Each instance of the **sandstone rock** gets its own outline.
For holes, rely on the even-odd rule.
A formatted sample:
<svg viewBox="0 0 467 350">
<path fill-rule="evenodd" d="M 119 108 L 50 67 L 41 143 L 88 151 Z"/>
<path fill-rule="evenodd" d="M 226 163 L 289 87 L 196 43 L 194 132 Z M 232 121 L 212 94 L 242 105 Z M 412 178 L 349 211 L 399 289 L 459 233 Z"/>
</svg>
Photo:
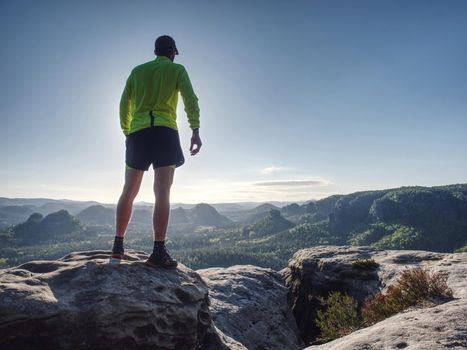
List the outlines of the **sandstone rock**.
<svg viewBox="0 0 467 350">
<path fill-rule="evenodd" d="M 226 335 L 212 323 L 207 332 L 206 336 L 204 337 L 203 344 L 200 350 L 249 350 L 238 342 L 230 337 Z"/>
<path fill-rule="evenodd" d="M 212 335 L 216 330 L 212 325 L 209 309 L 208 287 L 197 273 L 180 263 L 176 270 L 154 269 L 144 266 L 143 262 L 148 257 L 144 252 L 127 251 L 127 260 L 116 266 L 107 264 L 110 253 L 106 251 L 91 251 L 70 254 L 56 261 L 33 261 L 14 268 L 0 270 L 0 349 L 18 349 L 199 349 L 209 329 Z M 241 345 L 219 334 L 216 341 L 228 340 L 237 345 L 231 349 L 242 349 Z M 227 345 L 218 343 L 218 349 L 230 349 Z M 217 343 L 211 341 L 212 346 Z"/>
<path fill-rule="evenodd" d="M 291 293 L 293 311 L 303 337 L 308 341 L 313 340 L 319 331 L 313 321 L 316 317 L 317 298 L 335 290 L 349 294 L 358 300 L 360 306 L 364 298 L 381 290 L 385 292 L 388 285 L 393 284 L 403 269 L 419 266 L 425 267 L 430 270 L 448 274 L 447 284 L 453 290 L 454 300 L 433 307 L 423 308 L 417 307 L 411 308 L 369 327 L 356 331 L 349 335 L 325 344 L 308 347 L 307 349 L 329 350 L 392 349 L 467 349 L 467 328 L 465 320 L 467 316 L 467 253 L 440 253 L 411 250 L 380 250 L 364 246 L 318 246 L 297 251 L 289 262 L 287 267 L 280 271 Z M 380 266 L 374 268 L 359 268 L 352 265 L 352 260 L 373 258 Z"/>
<path fill-rule="evenodd" d="M 211 302 L 210 307 L 214 323 L 222 332 L 239 341 L 249 349 L 287 350 L 302 349 L 304 344 L 299 337 L 297 327 L 289 306 L 287 297 L 288 291 L 279 273 L 269 268 L 263 268 L 251 265 L 236 265 L 226 268 L 210 268 L 197 270 L 209 287 L 209 294 Z"/>
<path fill-rule="evenodd" d="M 331 291 L 336 290 L 347 293 L 361 303 L 365 297 L 378 291 L 380 283 L 377 272 L 373 269 L 354 269 L 351 262 L 356 256 L 363 258 L 371 256 L 372 249 L 361 247 L 348 248 L 337 246 L 320 246 L 297 251 L 289 261 L 288 267 L 281 270 L 280 272 L 291 292 L 293 313 L 297 322 L 302 337 L 306 342 L 314 340 L 319 333 L 319 329 L 314 323 L 320 303 L 317 297 L 326 295 Z"/>
</svg>

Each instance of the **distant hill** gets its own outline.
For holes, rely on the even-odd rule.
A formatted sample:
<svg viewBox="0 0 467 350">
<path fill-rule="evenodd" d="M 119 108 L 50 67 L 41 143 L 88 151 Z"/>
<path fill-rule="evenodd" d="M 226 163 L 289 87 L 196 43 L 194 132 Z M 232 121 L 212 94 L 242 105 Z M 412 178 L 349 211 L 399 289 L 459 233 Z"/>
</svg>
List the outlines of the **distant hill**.
<svg viewBox="0 0 467 350">
<path fill-rule="evenodd" d="M 82 222 L 86 224 L 102 225 L 104 224 L 111 225 L 115 225 L 116 215 L 116 210 L 111 208 L 106 207 L 102 205 L 92 205 L 79 213 L 76 217 Z"/>
<path fill-rule="evenodd" d="M 191 225 L 222 226 L 233 222 L 224 216 L 218 213 L 215 208 L 205 203 L 201 203 L 188 210 L 181 207 L 171 210 L 169 218 L 169 225 Z M 100 205 L 93 205 L 80 212 L 77 217 L 82 223 L 96 225 L 114 225 L 116 218 L 116 209 L 107 207 Z M 154 206 L 139 206 L 133 208 L 132 215 L 130 223 L 133 227 L 143 229 L 151 229 Z"/>
<path fill-rule="evenodd" d="M 0 197 L 0 207 L 13 206 L 19 206 L 28 207 L 34 211 L 34 212 L 38 212 L 44 215 L 47 215 L 62 209 L 67 210 L 70 214 L 75 215 L 84 209 L 91 205 L 100 204 L 95 201 L 78 201 L 63 199 L 58 200 L 54 199 L 40 198 L 12 198 Z"/>
<path fill-rule="evenodd" d="M 48 241 L 53 240 L 55 236 L 68 235 L 78 233 L 82 230 L 82 226 L 79 221 L 65 210 L 62 210 L 48 215 L 44 217 L 41 213 L 34 213 L 23 223 L 16 225 L 12 228 L 12 236 L 14 239 L 33 244 L 39 242 Z"/>
<path fill-rule="evenodd" d="M 3 228 L 13 224 L 17 224 L 22 222 L 26 220 L 34 211 L 34 210 L 26 206 L 8 205 L 6 206 L 0 207 L 0 228 Z"/>
<path fill-rule="evenodd" d="M 232 202 L 230 203 L 207 203 L 216 209 L 220 213 L 223 215 L 227 213 L 252 210 L 263 202 Z M 174 202 L 170 202 L 171 209 L 175 209 L 180 207 L 184 209 L 191 209 L 199 203 L 190 203 Z M 289 201 L 272 201 L 268 203 L 275 205 L 277 207 L 282 207 L 289 204 L 294 203 Z M 155 203 L 149 202 L 139 201 L 141 202 L 135 202 L 133 206 L 153 206 Z M 298 203 L 303 204 L 309 201 L 299 201 Z M 113 207 L 116 205 L 111 205 L 105 204 L 109 207 Z"/>
<path fill-rule="evenodd" d="M 264 203 L 260 202 L 237 202 L 235 203 L 208 203 L 212 206 L 222 214 L 238 211 L 249 210 L 253 209 Z M 290 204 L 295 202 L 287 201 L 269 201 L 268 203 L 275 206 L 275 207 L 280 208 L 286 205 Z M 303 204 L 308 201 L 299 201 L 294 203 Z"/>
<path fill-rule="evenodd" d="M 222 226 L 230 223 L 233 221 L 218 213 L 214 207 L 205 203 L 200 203 L 190 209 L 186 209 L 179 207 L 171 210 L 169 218 L 169 226 L 182 225 L 187 228 L 199 225 L 212 226 Z M 153 207 L 141 207 L 139 208 L 134 208 L 131 221 L 131 224 L 138 225 L 152 224 Z"/>
<path fill-rule="evenodd" d="M 205 203 L 199 203 L 188 209 L 180 206 L 172 209 L 170 216 L 170 225 L 183 234 L 193 231 L 198 225 L 217 227 L 231 230 L 238 235 L 238 239 L 246 238 L 241 228 L 249 225 L 249 229 L 262 237 L 263 251 L 279 251 L 284 254 L 297 248 L 313 246 L 319 244 L 343 244 L 366 245 L 384 249 L 417 249 L 444 252 L 451 252 L 467 245 L 467 183 L 454 185 L 427 187 L 415 186 L 369 191 L 361 191 L 345 195 L 334 195 L 320 200 L 301 203 L 289 203 L 280 208 L 271 203 L 264 203 L 247 210 L 239 210 L 221 213 L 212 205 Z M 42 207 L 48 203 L 45 199 L 19 200 L 0 198 L 0 203 L 7 204 L 0 208 L 0 226 L 31 214 L 34 208 Z M 114 208 L 92 204 L 79 211 L 77 216 L 81 222 L 106 225 L 114 221 Z M 144 232 L 151 229 L 153 206 L 149 205 L 134 207 L 130 228 L 135 232 Z M 271 218 L 271 209 L 279 212 L 279 216 Z M 249 246 L 247 241 L 241 244 L 242 251 Z M 231 233 L 229 244 L 233 241 Z"/>
<path fill-rule="evenodd" d="M 243 224 L 251 224 L 263 219 L 266 217 L 271 209 L 278 210 L 281 208 L 269 203 L 263 203 L 248 210 L 237 211 L 235 212 L 224 212 L 223 214 L 229 218 L 229 219 L 233 220 L 238 223 Z"/>
<path fill-rule="evenodd" d="M 182 224 L 186 224 L 190 222 L 189 217 L 188 211 L 187 210 L 182 208 L 183 207 L 179 207 L 171 210 L 169 220 L 169 224 L 171 225 Z"/>
<path fill-rule="evenodd" d="M 299 217 L 300 224 L 285 233 L 280 233 L 269 239 L 269 244 L 294 244 L 308 246 L 319 244 L 344 244 L 367 245 L 384 249 L 414 249 L 429 250 L 441 252 L 450 252 L 467 245 L 467 183 L 457 185 L 426 187 L 416 186 L 374 191 L 365 191 L 344 195 L 333 196 L 307 204 L 301 209 L 307 213 Z M 294 207 L 295 211 L 300 212 L 298 208 Z"/>
<path fill-rule="evenodd" d="M 212 203 L 214 204 L 209 204 L 213 207 L 219 212 L 230 211 L 239 211 L 249 209 L 249 205 L 248 204 L 236 203 Z"/>
<path fill-rule="evenodd" d="M 292 203 L 281 208 L 280 213 L 281 211 L 281 214 L 289 216 L 289 217 L 298 216 L 302 215 L 306 213 L 304 204 L 301 206 L 296 203 Z"/>
<path fill-rule="evenodd" d="M 361 191 L 345 195 L 334 195 L 320 200 L 303 203 L 289 203 L 280 208 L 271 203 L 256 206 L 250 209 L 229 213 L 230 221 L 211 204 L 201 203 L 188 208 L 178 207 L 173 208 L 170 215 L 171 225 L 167 237 L 174 256 L 188 265 L 205 267 L 235 264 L 253 263 L 263 267 L 281 268 L 297 250 L 318 245 L 365 245 L 385 249 L 409 249 L 447 252 L 467 250 L 467 183 L 457 185 L 426 187 L 414 186 L 371 191 Z M 104 225 L 85 224 L 81 228 L 81 221 L 64 211 L 45 216 L 41 213 L 32 213 L 21 223 L 0 231 L 0 268 L 37 258 L 58 258 L 68 252 L 76 249 L 97 250 L 109 250 L 115 230 L 107 225 L 111 220 L 111 210 L 116 209 L 105 205 L 101 207 L 91 204 L 78 213 L 83 221 L 96 222 L 103 219 Z M 128 247 L 145 250 L 152 248 L 152 236 L 148 233 L 152 228 L 153 205 L 141 205 L 134 208 L 127 238 Z M 24 208 L 6 208 L 10 215 L 24 215 L 28 209 L 33 210 L 34 204 L 24 204 Z"/>
<path fill-rule="evenodd" d="M 297 203 L 293 203 L 282 207 L 280 211 L 282 215 L 292 222 L 298 224 L 306 221 L 305 215 L 314 212 L 316 209 L 316 203 L 313 201 L 311 201 L 302 205 L 298 205 Z"/>
<path fill-rule="evenodd" d="M 281 209 L 280 208 L 272 204 L 268 203 L 264 203 L 260 205 L 259 205 L 251 210 L 252 213 L 256 214 L 261 213 L 268 212 L 268 214 L 271 209 L 277 210 Z"/>
<path fill-rule="evenodd" d="M 276 209 L 270 209 L 267 213 L 265 217 L 257 222 L 251 225 L 246 225 L 243 229 L 244 235 L 251 238 L 274 234 L 291 228 L 295 226 L 292 222 L 282 217 L 280 211 Z"/>
<path fill-rule="evenodd" d="M 201 203 L 196 205 L 196 206 L 189 210 L 189 216 L 192 222 L 192 223 L 200 225 L 219 226 L 232 223 L 232 221 L 226 217 L 218 213 L 216 209 L 210 205 L 205 203 Z"/>
<path fill-rule="evenodd" d="M 58 200 L 43 198 L 12 198 L 0 197 L 0 206 L 18 206 L 31 205 L 37 207 L 53 201 L 60 201 Z"/>
<path fill-rule="evenodd" d="M 0 229 L 23 222 L 34 212 L 46 215 L 61 210 L 67 210 L 70 214 L 80 218 L 83 223 L 97 225 L 106 225 L 110 224 L 110 210 L 105 210 L 102 208 L 112 209 L 115 213 L 117 204 L 111 203 L 101 203 L 94 201 L 78 201 L 65 199 L 35 198 L 12 198 L 0 197 Z M 268 209 L 276 209 L 289 205 L 293 202 L 283 201 L 273 201 L 268 203 L 248 202 L 226 203 L 206 203 L 216 210 L 222 216 L 233 221 L 238 221 L 244 223 L 253 223 L 265 217 Z M 152 211 L 155 203 L 140 201 L 134 203 L 133 207 L 135 211 L 142 210 L 135 215 L 134 222 L 137 226 L 146 227 L 148 224 L 148 213 Z M 194 208 L 199 204 L 177 203 L 171 203 L 171 211 L 180 208 L 186 210 L 190 210 Z M 185 223 L 182 218 L 179 220 L 177 211 L 171 220 L 172 225 Z M 99 217 L 98 210 L 102 211 L 102 218 Z M 92 206 L 89 212 L 84 211 Z M 230 222 L 223 219 L 222 222 Z"/>
</svg>

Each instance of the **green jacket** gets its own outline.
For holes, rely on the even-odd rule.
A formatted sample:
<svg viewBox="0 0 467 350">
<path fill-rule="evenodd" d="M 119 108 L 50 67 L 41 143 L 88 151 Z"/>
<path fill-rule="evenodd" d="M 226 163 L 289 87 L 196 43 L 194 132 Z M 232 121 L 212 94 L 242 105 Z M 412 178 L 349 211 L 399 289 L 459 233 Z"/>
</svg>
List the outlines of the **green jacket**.
<svg viewBox="0 0 467 350">
<path fill-rule="evenodd" d="M 190 128 L 195 129 L 200 127 L 198 99 L 193 90 L 188 74 L 183 65 L 172 62 L 168 57 L 158 55 L 155 59 L 135 67 L 127 79 L 120 103 L 120 125 L 123 132 L 126 136 L 136 131 L 155 125 L 167 126 L 178 131 L 176 109 L 178 101 L 178 92 L 181 93 L 187 115 Z"/>
</svg>

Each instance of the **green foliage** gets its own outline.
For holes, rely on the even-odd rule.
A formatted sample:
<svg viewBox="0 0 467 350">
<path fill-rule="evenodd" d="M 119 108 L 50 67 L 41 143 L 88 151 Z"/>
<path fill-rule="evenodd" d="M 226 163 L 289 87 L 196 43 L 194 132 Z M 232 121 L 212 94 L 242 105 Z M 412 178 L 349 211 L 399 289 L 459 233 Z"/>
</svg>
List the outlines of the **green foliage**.
<svg viewBox="0 0 467 350">
<path fill-rule="evenodd" d="M 250 264 L 262 267 L 270 267 L 277 269 L 284 267 L 283 260 L 278 256 L 277 252 L 257 251 L 246 250 L 240 247 L 234 247 L 230 248 L 219 248 L 215 250 L 205 248 L 192 251 L 177 251 L 173 253 L 174 257 L 178 259 L 191 268 L 195 270 L 204 268 L 215 267 L 227 267 L 238 264 Z M 291 252 L 288 256 L 289 259 L 292 254 Z"/>
<path fill-rule="evenodd" d="M 349 243 L 353 245 L 370 245 L 388 235 L 392 234 L 395 230 L 394 226 L 388 225 L 383 224 L 385 223 L 376 223 L 372 224 L 369 224 L 363 232 L 352 233 L 349 239 Z"/>
<path fill-rule="evenodd" d="M 427 270 L 421 267 L 417 267 L 412 269 L 407 269 L 402 272 L 395 284 L 388 286 L 387 292 L 384 294 L 380 292 L 366 299 L 362 306 L 363 323 L 368 326 L 387 318 L 411 306 L 427 302 L 432 302 L 437 298 L 453 299 L 452 291 L 447 285 L 447 276 L 443 274 L 436 272 L 431 273 Z"/>
<path fill-rule="evenodd" d="M 393 233 L 389 235 L 384 237 L 378 241 L 371 245 L 376 248 L 383 249 L 424 249 L 427 245 L 425 241 L 421 232 L 415 228 L 403 226 L 399 226 Z"/>
<path fill-rule="evenodd" d="M 466 245 L 463 247 L 459 248 L 454 251 L 454 252 L 458 253 L 467 252 L 467 245 Z"/>
<path fill-rule="evenodd" d="M 317 311 L 317 317 L 315 320 L 316 325 L 320 328 L 322 338 L 329 340 L 335 339 L 346 335 L 354 331 L 359 328 L 360 324 L 357 314 L 357 301 L 349 295 L 341 293 L 337 291 L 333 291 L 326 298 L 318 297 L 321 304 L 326 309 Z"/>
<path fill-rule="evenodd" d="M 328 219 L 330 214 L 332 213 L 335 207 L 337 202 L 344 196 L 340 195 L 334 195 L 325 198 L 318 201 L 313 204 L 309 203 L 307 206 L 308 212 L 315 215 L 316 222 Z"/>
<path fill-rule="evenodd" d="M 454 193 L 441 188 L 433 188 L 416 187 L 412 188 L 404 188 L 389 192 L 385 195 L 374 202 L 371 209 L 371 214 L 381 221 L 410 225 L 429 226 L 434 222 L 438 222 L 441 220 L 454 221 L 461 216 L 465 215 L 465 198 L 459 196 L 457 191 Z"/>
<path fill-rule="evenodd" d="M 348 195 L 342 197 L 337 201 L 333 210 L 329 217 L 330 222 L 336 229 L 343 230 L 346 232 L 350 232 L 363 224 L 370 222 L 372 219 L 369 213 L 370 209 L 374 202 L 376 200 L 386 193 L 386 191 L 368 191 L 364 192 L 358 192 Z"/>
<path fill-rule="evenodd" d="M 382 191 L 374 191 L 357 193 L 342 197 L 336 204 L 335 208 L 330 214 L 330 229 L 348 239 L 348 243 L 354 245 L 369 245 L 382 249 L 415 249 L 445 252 L 451 252 L 465 244 L 465 232 L 467 232 L 467 185 L 453 185 L 452 186 L 430 187 L 406 187 Z M 369 202 L 374 199 L 366 215 Z"/>
</svg>

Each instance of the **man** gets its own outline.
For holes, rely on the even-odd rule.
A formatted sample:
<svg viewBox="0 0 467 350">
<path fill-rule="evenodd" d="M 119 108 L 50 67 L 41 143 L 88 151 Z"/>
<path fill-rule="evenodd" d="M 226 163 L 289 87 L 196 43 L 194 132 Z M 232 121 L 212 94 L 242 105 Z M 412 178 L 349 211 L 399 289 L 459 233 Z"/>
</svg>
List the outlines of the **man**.
<svg viewBox="0 0 467 350">
<path fill-rule="evenodd" d="M 126 138 L 125 171 L 125 183 L 117 206 L 116 221 L 116 231 L 110 263 L 118 263 L 124 256 L 123 240 L 132 212 L 133 202 L 138 193 L 144 173 L 152 163 L 155 174 L 154 182 L 155 206 L 153 215 L 154 245 L 153 252 L 145 263 L 152 267 L 162 266 L 168 268 L 174 268 L 179 263 L 170 256 L 165 246 L 165 239 L 170 211 L 170 192 L 175 168 L 183 165 L 185 161 L 180 142 L 176 120 L 176 110 L 179 91 L 182 97 L 192 133 L 190 151 L 192 156 L 198 153 L 202 144 L 199 135 L 199 112 L 198 99 L 194 92 L 188 75 L 183 65 L 172 63 L 178 52 L 174 39 L 164 34 L 155 40 L 155 59 L 135 67 L 128 77 L 120 102 L 120 125 Z"/>
</svg>

